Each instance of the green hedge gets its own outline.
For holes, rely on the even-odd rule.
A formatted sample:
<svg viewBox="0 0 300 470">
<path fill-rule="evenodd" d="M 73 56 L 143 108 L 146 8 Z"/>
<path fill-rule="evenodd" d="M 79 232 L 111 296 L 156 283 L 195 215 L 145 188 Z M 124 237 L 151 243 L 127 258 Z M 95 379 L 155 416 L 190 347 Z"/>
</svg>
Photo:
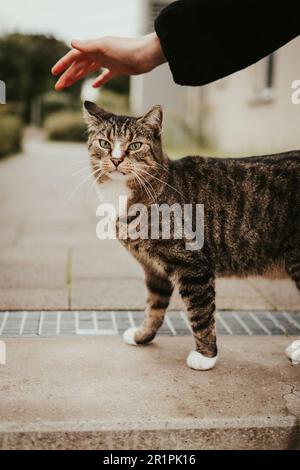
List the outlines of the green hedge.
<svg viewBox="0 0 300 470">
<path fill-rule="evenodd" d="M 64 111 L 71 108 L 71 97 L 65 93 L 59 93 L 52 91 L 48 92 L 43 95 L 41 104 L 42 106 L 42 119 L 44 120 L 52 114 Z"/>
<path fill-rule="evenodd" d="M 20 118 L 16 116 L 10 115 L 0 114 L 0 158 L 4 156 L 16 153 L 21 150 L 22 136 L 23 124 Z"/>
<path fill-rule="evenodd" d="M 58 112 L 50 115 L 45 121 L 44 126 L 47 136 L 49 140 L 58 141 L 67 141 L 82 142 L 87 140 L 86 132 L 86 126 L 83 120 L 82 114 L 75 112 Z"/>
<path fill-rule="evenodd" d="M 110 112 L 118 114 L 129 114 L 129 109 L 128 96 L 113 92 L 112 90 L 103 89 L 100 93 L 100 97 L 98 101 L 99 106 Z"/>
<path fill-rule="evenodd" d="M 119 94 L 125 95 L 129 96 L 130 82 L 129 76 L 123 75 L 119 75 L 106 83 L 103 88 L 103 90 L 110 90 Z"/>
<path fill-rule="evenodd" d="M 20 102 L 23 106 L 23 112 L 22 117 L 26 122 L 30 122 L 32 103 L 39 102 L 42 95 L 50 90 L 53 90 L 57 77 L 53 77 L 50 72 L 51 68 L 56 61 L 68 52 L 69 48 L 64 42 L 57 40 L 52 36 L 48 35 L 32 34 L 13 33 L 4 36 L 0 35 L 0 72 L 1 78 L 6 84 L 6 94 L 9 98 L 8 102 Z M 80 81 L 63 92 L 71 96 L 72 102 L 80 97 L 81 85 Z"/>
</svg>

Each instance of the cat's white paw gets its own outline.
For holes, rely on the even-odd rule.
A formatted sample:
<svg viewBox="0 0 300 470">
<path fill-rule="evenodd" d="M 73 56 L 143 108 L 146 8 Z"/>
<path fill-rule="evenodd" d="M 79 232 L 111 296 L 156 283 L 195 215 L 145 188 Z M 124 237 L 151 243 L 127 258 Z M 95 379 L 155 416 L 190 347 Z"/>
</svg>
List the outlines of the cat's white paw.
<svg viewBox="0 0 300 470">
<path fill-rule="evenodd" d="M 287 347 L 285 351 L 286 353 L 286 354 L 294 365 L 296 365 L 300 364 L 300 340 L 296 340 Z"/>
<path fill-rule="evenodd" d="M 133 345 L 137 345 L 136 341 L 135 340 L 135 334 L 137 330 L 138 329 L 133 327 L 128 329 L 123 333 L 123 339 L 126 344 Z"/>
<path fill-rule="evenodd" d="M 212 369 L 215 365 L 218 359 L 218 356 L 212 357 L 214 358 L 207 357 L 196 351 L 192 351 L 189 355 L 187 359 L 187 365 L 191 368 L 197 370 L 207 370 Z"/>
</svg>

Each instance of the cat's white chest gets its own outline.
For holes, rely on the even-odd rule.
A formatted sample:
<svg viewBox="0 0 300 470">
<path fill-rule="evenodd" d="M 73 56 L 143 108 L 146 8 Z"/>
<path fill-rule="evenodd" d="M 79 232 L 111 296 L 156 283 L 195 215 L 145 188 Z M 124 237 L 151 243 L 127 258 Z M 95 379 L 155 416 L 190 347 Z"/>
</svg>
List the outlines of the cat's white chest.
<svg viewBox="0 0 300 470">
<path fill-rule="evenodd" d="M 100 203 L 109 205 L 112 210 L 112 219 L 122 216 L 126 213 L 127 202 L 130 192 L 130 191 L 126 183 L 127 181 L 125 177 L 124 179 L 120 179 L 114 180 L 111 179 L 99 185 L 97 189 L 98 196 Z"/>
</svg>

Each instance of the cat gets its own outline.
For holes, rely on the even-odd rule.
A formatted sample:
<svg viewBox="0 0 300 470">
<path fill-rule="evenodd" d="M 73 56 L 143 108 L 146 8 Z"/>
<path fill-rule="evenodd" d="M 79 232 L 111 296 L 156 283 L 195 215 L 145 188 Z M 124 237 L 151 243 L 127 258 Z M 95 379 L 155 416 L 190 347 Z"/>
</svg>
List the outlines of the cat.
<svg viewBox="0 0 300 470">
<path fill-rule="evenodd" d="M 148 294 L 144 320 L 138 328 L 130 328 L 123 334 L 124 342 L 133 345 L 147 344 L 153 340 L 162 323 L 175 285 L 177 285 L 186 307 L 195 342 L 195 350 L 190 353 L 186 364 L 193 369 L 206 370 L 213 368 L 218 358 L 215 322 L 215 280 L 217 276 L 233 276 L 264 275 L 272 271 L 285 271 L 300 290 L 300 151 L 293 151 L 281 154 L 261 157 L 231 158 L 206 158 L 199 156 L 190 156 L 177 160 L 170 160 L 161 147 L 162 109 L 158 104 L 141 117 L 121 116 L 105 111 L 92 102 L 84 102 L 84 114 L 88 130 L 88 147 L 93 171 L 103 201 L 116 205 L 119 196 L 125 196 L 128 208 L 137 202 L 149 209 L 151 205 L 198 204 L 204 205 L 204 243 L 201 249 L 187 249 L 184 239 L 141 238 L 133 240 L 119 237 L 121 242 L 141 264 L 144 270 Z M 127 210 L 126 205 L 118 208 L 115 214 L 115 224 L 118 228 Z M 293 352 L 294 364 L 300 361 L 300 342 L 295 342 Z M 129 227 L 136 217 L 132 216 L 127 221 Z"/>
</svg>

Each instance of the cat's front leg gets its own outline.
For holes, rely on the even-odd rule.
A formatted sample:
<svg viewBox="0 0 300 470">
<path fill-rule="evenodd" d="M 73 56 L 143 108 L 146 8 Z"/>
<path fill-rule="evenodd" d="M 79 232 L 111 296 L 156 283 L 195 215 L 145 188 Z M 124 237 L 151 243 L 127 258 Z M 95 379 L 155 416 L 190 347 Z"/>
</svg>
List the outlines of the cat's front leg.
<svg viewBox="0 0 300 470">
<path fill-rule="evenodd" d="M 132 345 L 146 344 L 152 341 L 163 322 L 164 318 L 173 290 L 173 286 L 168 278 L 153 272 L 145 268 L 145 279 L 148 292 L 144 319 L 141 325 L 137 328 L 130 328 L 124 332 L 123 338 L 126 343 Z"/>
<path fill-rule="evenodd" d="M 217 352 L 215 320 L 215 294 L 214 275 L 205 271 L 198 273 L 190 271 L 180 272 L 178 277 L 179 285 L 179 291 L 183 300 L 186 304 L 188 315 L 196 345 L 196 350 L 191 352 L 187 359 L 187 365 L 193 369 L 200 370 L 208 370 L 214 367 L 218 359 Z"/>
</svg>

